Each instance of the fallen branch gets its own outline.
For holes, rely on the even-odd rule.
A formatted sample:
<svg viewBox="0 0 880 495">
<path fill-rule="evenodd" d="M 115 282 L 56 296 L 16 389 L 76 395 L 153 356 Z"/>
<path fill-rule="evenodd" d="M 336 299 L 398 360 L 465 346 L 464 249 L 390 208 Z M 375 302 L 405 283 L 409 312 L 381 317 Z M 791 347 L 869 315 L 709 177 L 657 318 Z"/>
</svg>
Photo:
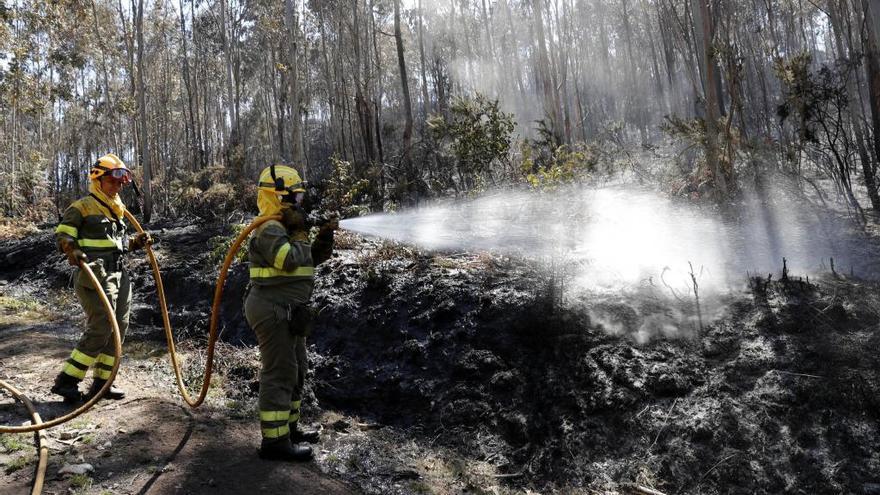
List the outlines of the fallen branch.
<svg viewBox="0 0 880 495">
<path fill-rule="evenodd" d="M 740 454 L 738 453 L 734 453 L 720 460 L 716 463 L 705 473 L 700 477 L 696 486 L 695 489 L 699 487 L 702 483 L 705 478 L 716 468 L 724 462 Z"/>
<path fill-rule="evenodd" d="M 620 485 L 620 486 L 634 494 L 643 495 L 665 495 L 664 493 L 653 489 L 632 483 L 624 483 Z"/>
<path fill-rule="evenodd" d="M 668 266 L 663 268 L 660 277 L 663 284 L 669 289 L 672 294 L 680 303 L 686 303 L 676 292 L 665 280 L 665 275 L 666 271 L 671 270 Z"/>
<path fill-rule="evenodd" d="M 648 455 L 655 444 L 656 444 L 659 439 L 659 437 L 667 424 L 673 410 L 677 403 L 678 399 L 677 397 L 673 402 L 668 411 L 663 423 L 654 440 L 647 450 Z"/>
<path fill-rule="evenodd" d="M 522 476 L 524 472 L 516 472 L 518 473 L 513 473 L 493 474 L 492 477 L 498 479 L 509 478 L 513 478 Z"/>
<path fill-rule="evenodd" d="M 783 374 L 797 376 L 812 378 L 820 379 L 824 379 L 825 377 L 817 375 L 806 374 L 802 373 L 789 372 L 780 370 L 779 370 L 774 369 L 769 371 L 780 373 L 778 374 Z"/>
<path fill-rule="evenodd" d="M 693 287 L 693 291 L 695 300 L 695 304 L 698 318 L 699 332 L 698 337 L 701 337 L 703 333 L 703 328 L 702 315 L 699 296 L 699 288 L 696 275 L 695 277 L 692 263 L 690 261 L 688 262 L 690 269 L 690 276 L 692 281 Z"/>
</svg>

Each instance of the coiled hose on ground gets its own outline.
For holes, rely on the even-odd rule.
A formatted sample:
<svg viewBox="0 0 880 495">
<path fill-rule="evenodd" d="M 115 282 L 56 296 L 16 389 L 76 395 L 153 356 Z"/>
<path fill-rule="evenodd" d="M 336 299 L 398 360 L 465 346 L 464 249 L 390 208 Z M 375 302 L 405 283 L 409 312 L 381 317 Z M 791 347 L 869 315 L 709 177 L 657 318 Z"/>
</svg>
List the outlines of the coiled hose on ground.
<svg viewBox="0 0 880 495">
<path fill-rule="evenodd" d="M 197 398 L 193 400 L 185 386 L 180 368 L 169 317 L 162 279 L 157 260 L 149 243 L 145 248 L 152 270 L 157 290 L 170 359 L 175 375 L 178 389 L 183 399 L 193 409 L 202 404 L 208 392 L 213 369 L 213 356 L 218 335 L 219 309 L 228 270 L 241 245 L 253 230 L 269 220 L 279 220 L 280 216 L 275 215 L 257 218 L 241 232 L 229 249 L 219 272 L 215 287 L 209 330 L 208 347 L 203 382 Z M 32 420 L 30 425 L 16 426 L 0 425 L 0 433 L 15 433 L 38 432 L 37 445 L 39 460 L 32 495 L 38 495 L 42 490 L 48 458 L 48 450 L 43 441 L 45 437 L 43 430 L 68 422 L 92 408 L 111 387 L 120 366 L 122 352 L 120 332 L 114 309 L 90 267 L 85 263 L 81 263 L 80 267 L 86 274 L 99 295 L 111 324 L 114 342 L 114 351 L 115 359 L 110 376 L 99 392 L 73 411 L 49 421 L 43 422 L 30 400 L 17 389 L 7 382 L 0 380 L 0 386 L 10 392 L 14 398 L 22 402 L 31 414 Z M 126 211 L 125 216 L 140 234 L 144 232 L 142 226 L 130 212 Z"/>
</svg>

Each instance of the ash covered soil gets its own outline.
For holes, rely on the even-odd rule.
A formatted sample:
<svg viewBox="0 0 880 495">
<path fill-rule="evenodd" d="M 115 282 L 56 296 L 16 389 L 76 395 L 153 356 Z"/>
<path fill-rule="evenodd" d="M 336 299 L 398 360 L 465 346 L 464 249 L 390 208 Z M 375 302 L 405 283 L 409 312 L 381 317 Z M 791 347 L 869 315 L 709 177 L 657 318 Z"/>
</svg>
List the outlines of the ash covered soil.
<svg viewBox="0 0 880 495">
<path fill-rule="evenodd" d="M 188 473 L 201 481 L 186 484 L 187 492 L 211 492 L 253 469 L 270 480 L 305 473 L 343 493 L 643 493 L 649 488 L 666 494 L 763 493 L 880 493 L 880 284 L 851 275 L 744 279 L 742 290 L 725 295 L 718 312 L 695 328 L 692 301 L 669 298 L 660 287 L 645 286 L 624 294 L 586 293 L 560 300 L 548 275 L 537 264 L 485 254 L 436 254 L 342 234 L 335 256 L 318 269 L 314 303 L 321 311 L 310 340 L 311 375 L 304 418 L 325 432 L 314 464 L 266 471 L 256 457 L 256 396 L 259 365 L 254 337 L 240 313 L 247 277 L 245 264 L 234 265 L 226 286 L 217 374 L 207 406 L 189 413 L 175 395 L 152 279 L 144 258 L 131 259 L 136 298 L 120 378 L 139 402 L 117 406 L 103 402 L 85 421 L 105 422 L 114 433 L 113 445 L 140 439 L 109 419 L 127 409 L 149 425 L 167 420 L 167 451 L 149 455 L 149 493 L 176 493 Z M 13 319 L 0 323 L 3 363 L 15 362 L 11 381 L 48 408 L 47 418 L 60 411 L 47 391 L 58 364 L 77 337 L 81 318 L 69 292 L 69 270 L 54 250 L 49 229 L 26 239 L 0 242 L 0 296 L 50 305 L 41 314 L 53 321 L 35 324 Z M 185 355 L 191 389 L 198 383 L 214 279 L 232 229 L 181 223 L 153 224 L 174 329 Z M 101 460 L 99 445 L 79 445 L 79 453 L 61 449 L 48 470 L 57 489 L 70 482 L 56 473 L 63 461 L 93 455 Z M 231 470 L 203 471 L 213 458 L 206 439 L 235 444 Z M 96 461 L 94 494 L 120 482 Z M 33 468 L 8 471 L 0 480 L 26 487 Z M 7 400 L 0 407 L 3 423 L 25 420 Z M 169 458 L 185 436 L 190 421 L 198 425 L 188 446 Z M 664 320 L 663 329 L 643 339 L 646 325 Z M 39 346 L 11 345 L 33 337 L 47 340 Z M 17 457 L 7 451 L 2 457 L 8 466 Z M 230 451 L 221 449 L 216 459 L 229 459 Z M 137 453 L 124 449 L 112 458 Z"/>
</svg>

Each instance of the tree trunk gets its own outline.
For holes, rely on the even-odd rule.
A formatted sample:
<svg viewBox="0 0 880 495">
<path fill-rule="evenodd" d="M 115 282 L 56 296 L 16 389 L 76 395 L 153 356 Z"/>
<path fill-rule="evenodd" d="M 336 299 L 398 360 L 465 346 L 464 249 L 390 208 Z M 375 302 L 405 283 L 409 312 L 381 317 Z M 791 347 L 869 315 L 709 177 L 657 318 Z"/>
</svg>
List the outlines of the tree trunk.
<svg viewBox="0 0 880 495">
<path fill-rule="evenodd" d="M 290 141 L 293 163 L 302 168 L 301 172 L 304 180 L 307 174 L 303 145 L 302 126 L 302 111 L 301 92 L 299 86 L 298 72 L 299 68 L 298 59 L 297 35 L 299 30 L 297 24 L 294 0 L 285 0 L 285 25 L 288 37 L 287 66 L 288 66 L 287 77 L 289 91 L 290 119 Z"/>
<path fill-rule="evenodd" d="M 728 199 L 729 194 L 726 176 L 719 159 L 718 140 L 718 121 L 720 114 L 718 103 L 720 96 L 718 92 L 716 66 L 714 51 L 712 46 L 713 36 L 708 0 L 692 0 L 692 13 L 694 21 L 694 30 L 696 37 L 696 47 L 700 56 L 706 107 L 706 144 L 705 148 L 707 165 L 712 175 L 717 200 L 721 203 L 725 203 Z"/>
<path fill-rule="evenodd" d="M 863 0 L 867 30 L 867 37 L 865 49 L 867 56 L 867 62 L 866 67 L 868 83 L 869 99 L 872 117 L 873 135 L 873 142 L 876 156 L 880 157 L 880 0 Z M 876 179 L 876 168 L 870 163 L 863 163 L 863 176 L 873 208 L 876 212 L 880 212 L 880 199 Z"/>
<path fill-rule="evenodd" d="M 400 24 L 400 0 L 394 0 L 394 34 L 396 42 L 397 57 L 400 76 L 405 120 L 402 141 L 403 167 L 407 174 L 407 188 L 410 194 L 412 201 L 416 199 L 415 183 L 416 179 L 412 166 L 411 153 L 411 146 L 413 122 L 410 96 L 406 65 L 404 55 L 404 49 Z"/>
<path fill-rule="evenodd" d="M 544 110 L 546 117 L 550 122 L 548 127 L 557 143 L 564 143 L 560 125 L 560 121 L 555 92 L 544 31 L 543 8 L 540 0 L 533 0 L 532 7 L 533 18 L 538 47 L 535 69 L 537 73 L 537 80 L 540 86 L 543 97 Z"/>
<path fill-rule="evenodd" d="M 152 172 L 147 135 L 148 127 L 146 108 L 146 89 L 144 79 L 144 47 L 143 24 L 144 4 L 143 0 L 137 0 L 136 17 L 137 57 L 137 98 L 139 114 L 139 162 L 143 169 L 143 183 L 142 188 L 144 196 L 144 216 L 145 222 L 149 222 L 152 214 Z"/>
<path fill-rule="evenodd" d="M 185 123 L 185 130 L 187 145 L 189 149 L 188 157 L 191 164 L 196 163 L 198 154 L 195 135 L 197 134 L 194 112 L 195 109 L 193 96 L 192 83 L 190 75 L 189 58 L 185 19 L 185 12 L 183 0 L 179 0 L 179 14 L 181 38 L 181 43 L 183 78 L 187 96 L 187 119 Z"/>
<path fill-rule="evenodd" d="M 431 111 L 430 103 L 427 85 L 427 79 L 426 74 L 427 70 L 424 44 L 423 23 L 423 19 L 422 0 L 418 0 L 418 13 L 419 41 L 420 63 L 421 89 L 423 102 L 422 103 L 422 119 L 427 120 L 428 115 Z"/>
<path fill-rule="evenodd" d="M 359 0 L 352 0 L 353 12 L 352 34 L 354 57 L 355 110 L 357 115 L 359 129 L 365 157 L 370 162 L 375 162 L 377 155 L 373 133 L 373 118 L 371 108 L 364 93 L 364 85 L 362 67 L 368 64 L 363 62 L 364 54 L 362 53 L 361 32 L 359 18 Z"/>
</svg>

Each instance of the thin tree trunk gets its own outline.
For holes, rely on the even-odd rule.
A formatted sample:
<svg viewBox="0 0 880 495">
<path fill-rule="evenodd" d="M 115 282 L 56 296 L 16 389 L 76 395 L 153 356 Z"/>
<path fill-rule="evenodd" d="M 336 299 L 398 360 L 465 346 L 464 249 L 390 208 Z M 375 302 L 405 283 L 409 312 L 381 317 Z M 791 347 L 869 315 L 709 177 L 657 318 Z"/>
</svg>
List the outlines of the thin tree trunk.
<svg viewBox="0 0 880 495">
<path fill-rule="evenodd" d="M 417 193 L 416 188 L 416 179 L 415 174 L 412 169 L 411 146 L 413 122 L 411 103 L 402 36 L 400 24 L 400 0 L 394 0 L 394 32 L 396 43 L 398 66 L 400 74 L 402 95 L 404 107 L 404 129 L 402 138 L 403 166 L 407 173 L 406 181 L 410 196 L 410 200 L 416 200 Z"/>
<path fill-rule="evenodd" d="M 418 0 L 418 17 L 419 39 L 420 67 L 422 101 L 422 119 L 427 120 L 428 114 L 432 111 L 431 109 L 428 91 L 426 74 L 427 70 L 424 44 L 423 23 L 423 17 L 422 0 Z"/>
<path fill-rule="evenodd" d="M 225 80 L 226 94 L 226 114 L 229 121 L 229 138 L 226 142 L 224 152 L 226 159 L 226 165 L 234 167 L 233 173 L 240 175 L 243 171 L 237 157 L 239 153 L 235 152 L 236 162 L 232 163 L 234 148 L 240 144 L 240 139 L 236 93 L 234 89 L 235 81 L 233 63 L 233 55 L 227 27 L 228 5 L 226 0 L 220 0 L 219 4 L 220 16 L 220 35 L 226 74 Z M 222 128 L 226 128 L 225 121 Z"/>
<path fill-rule="evenodd" d="M 720 116 L 718 104 L 719 96 L 715 82 L 716 76 L 716 65 L 714 51 L 712 47 L 713 36 L 708 0 L 692 0 L 694 24 L 694 30 L 697 37 L 696 45 L 700 55 L 704 78 L 704 88 L 706 104 L 706 157 L 707 165 L 712 174 L 717 199 L 724 204 L 728 198 L 728 187 L 725 173 L 719 160 L 718 137 L 718 120 Z"/>
<path fill-rule="evenodd" d="M 880 0 L 863 0 L 867 30 L 866 50 L 867 54 L 867 62 L 866 66 L 868 85 L 869 99 L 872 117 L 874 147 L 876 156 L 880 156 Z M 876 180 L 876 169 L 869 163 L 863 163 L 863 172 L 864 180 L 868 190 L 872 206 L 876 212 L 880 212 L 880 195 L 878 191 Z"/>
<path fill-rule="evenodd" d="M 197 133 L 195 123 L 192 84 L 190 76 L 189 58 L 185 20 L 185 12 L 183 0 L 179 0 L 179 6 L 180 10 L 179 15 L 180 21 L 181 43 L 183 74 L 184 83 L 187 94 L 187 108 L 188 112 L 185 129 L 187 144 L 190 151 L 189 158 L 192 164 L 196 161 L 197 151 L 195 148 L 195 134 Z"/>
<path fill-rule="evenodd" d="M 532 5 L 533 21 L 538 48 L 535 62 L 538 82 L 542 91 L 545 116 L 550 121 L 548 128 L 552 133 L 557 143 L 564 142 L 561 130 L 558 109 L 554 95 L 555 90 L 550 65 L 544 30 L 544 24 L 541 0 L 533 0 Z"/>
<path fill-rule="evenodd" d="M 146 222 L 150 221 L 152 213 L 152 172 L 147 135 L 148 127 L 146 108 L 146 90 L 144 74 L 144 47 L 143 24 L 144 4 L 143 0 L 138 0 L 136 12 L 137 60 L 137 98 L 140 122 L 139 129 L 139 161 L 143 168 L 143 183 L 142 188 L 144 195 L 144 218 Z"/>
</svg>

